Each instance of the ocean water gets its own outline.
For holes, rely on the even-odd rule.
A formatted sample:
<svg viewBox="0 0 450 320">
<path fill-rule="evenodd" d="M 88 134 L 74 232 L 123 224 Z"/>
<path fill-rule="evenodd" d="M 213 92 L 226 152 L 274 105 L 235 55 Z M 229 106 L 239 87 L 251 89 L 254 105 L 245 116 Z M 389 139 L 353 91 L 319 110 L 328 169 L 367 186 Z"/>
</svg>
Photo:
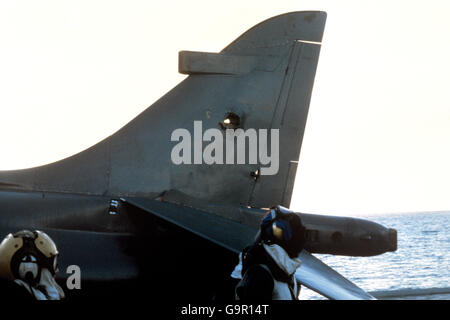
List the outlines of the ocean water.
<svg viewBox="0 0 450 320">
<path fill-rule="evenodd" d="M 429 212 L 425 213 L 411 213 L 360 217 L 382 224 L 386 227 L 398 229 L 398 248 L 396 252 L 391 252 L 372 257 L 351 257 L 314 254 L 325 263 L 366 291 L 381 299 L 450 299 L 450 212 Z M 303 286 L 299 299 L 322 299 L 323 297 Z"/>
</svg>

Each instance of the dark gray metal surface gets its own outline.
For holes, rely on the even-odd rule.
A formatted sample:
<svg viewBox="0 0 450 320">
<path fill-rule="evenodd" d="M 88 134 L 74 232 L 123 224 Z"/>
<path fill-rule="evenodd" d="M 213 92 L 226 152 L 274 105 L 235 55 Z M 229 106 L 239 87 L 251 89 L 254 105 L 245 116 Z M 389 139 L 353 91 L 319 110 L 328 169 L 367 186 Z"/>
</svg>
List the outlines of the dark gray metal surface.
<svg viewBox="0 0 450 320">
<path fill-rule="evenodd" d="M 150 199 L 140 198 L 128 198 L 124 201 L 130 204 L 159 217 L 169 222 L 204 238 L 236 253 L 240 252 L 255 239 L 258 229 L 252 228 L 246 225 L 203 211 L 196 209 Z"/>
</svg>

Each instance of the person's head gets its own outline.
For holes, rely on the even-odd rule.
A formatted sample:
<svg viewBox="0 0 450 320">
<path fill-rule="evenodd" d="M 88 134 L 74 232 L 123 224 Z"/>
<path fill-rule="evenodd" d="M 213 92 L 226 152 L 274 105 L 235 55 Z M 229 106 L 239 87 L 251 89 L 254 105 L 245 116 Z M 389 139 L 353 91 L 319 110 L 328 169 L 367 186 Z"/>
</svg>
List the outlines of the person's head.
<svg viewBox="0 0 450 320">
<path fill-rule="evenodd" d="M 303 248 L 305 243 L 305 228 L 302 223 L 300 216 L 292 211 L 281 206 L 277 206 L 272 208 L 267 212 L 262 221 L 261 224 L 260 236 L 262 241 L 267 244 L 276 244 L 281 246 L 288 254 L 292 258 L 297 257 Z"/>
<path fill-rule="evenodd" d="M 47 234 L 41 231 L 35 231 L 23 230 L 12 234 L 8 234 L 0 244 L 0 277 L 13 280 L 17 279 L 22 280 L 33 286 L 39 282 L 41 276 L 42 270 L 47 269 L 53 277 L 57 271 L 57 261 L 58 251 L 54 242 Z"/>
</svg>

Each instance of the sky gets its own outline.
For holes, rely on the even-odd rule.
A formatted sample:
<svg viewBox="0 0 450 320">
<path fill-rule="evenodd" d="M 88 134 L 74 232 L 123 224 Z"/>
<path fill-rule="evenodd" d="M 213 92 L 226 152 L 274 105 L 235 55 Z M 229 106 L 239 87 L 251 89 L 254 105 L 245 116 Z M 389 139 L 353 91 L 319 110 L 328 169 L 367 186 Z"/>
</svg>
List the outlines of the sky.
<svg viewBox="0 0 450 320">
<path fill-rule="evenodd" d="M 84 150 L 117 131 L 186 77 L 178 73 L 178 52 L 182 50 L 218 52 L 249 28 L 270 17 L 291 11 L 324 10 L 328 15 L 291 206 L 296 211 L 321 214 L 360 215 L 418 211 L 450 210 L 450 147 L 450 58 L 450 2 L 444 0 L 416 1 L 283 1 L 167 1 L 156 3 L 148 1 L 77 1 L 20 0 L 0 2 L 0 170 L 34 167 L 59 160 Z"/>
</svg>

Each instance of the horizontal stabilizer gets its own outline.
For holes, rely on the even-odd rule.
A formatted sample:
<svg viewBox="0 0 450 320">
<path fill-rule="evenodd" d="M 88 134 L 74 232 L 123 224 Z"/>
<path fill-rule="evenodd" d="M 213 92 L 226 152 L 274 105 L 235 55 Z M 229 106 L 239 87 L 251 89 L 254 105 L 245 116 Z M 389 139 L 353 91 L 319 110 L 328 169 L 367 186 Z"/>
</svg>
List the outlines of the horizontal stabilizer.
<svg viewBox="0 0 450 320">
<path fill-rule="evenodd" d="M 295 274 L 296 280 L 305 286 L 318 293 L 330 299 L 337 300 L 375 300 L 375 298 L 344 277 L 324 263 L 305 250 L 303 250 L 299 257 L 303 264 L 297 270 Z"/>
<path fill-rule="evenodd" d="M 193 208 L 145 198 L 128 198 L 122 200 L 129 204 L 154 215 L 166 221 L 184 229 L 225 248 L 237 253 L 241 252 L 244 247 L 253 242 L 257 232 L 257 230 L 229 219 L 224 218 L 211 213 Z"/>
</svg>

